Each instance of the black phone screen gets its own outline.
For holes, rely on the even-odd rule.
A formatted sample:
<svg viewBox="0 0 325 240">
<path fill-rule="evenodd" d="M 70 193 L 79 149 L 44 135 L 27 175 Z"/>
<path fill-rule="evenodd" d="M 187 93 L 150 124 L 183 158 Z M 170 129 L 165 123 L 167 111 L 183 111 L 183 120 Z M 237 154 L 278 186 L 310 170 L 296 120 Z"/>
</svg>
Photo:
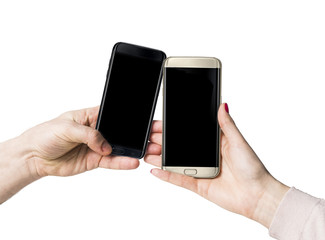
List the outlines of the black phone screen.
<svg viewBox="0 0 325 240">
<path fill-rule="evenodd" d="M 117 43 L 114 48 L 109 68 L 103 97 L 97 123 L 97 128 L 104 137 L 113 147 L 113 154 L 122 155 L 141 158 L 145 149 L 158 94 L 161 80 L 161 72 L 163 60 L 165 59 L 165 54 L 160 51 L 139 46 L 122 43 Z"/>
<path fill-rule="evenodd" d="M 219 126 L 217 120 L 217 112 L 219 104 L 219 68 L 178 68 L 168 67 L 165 70 L 164 87 L 164 166 L 177 166 L 181 167 L 185 166 L 194 167 L 218 167 L 219 161 Z"/>
</svg>

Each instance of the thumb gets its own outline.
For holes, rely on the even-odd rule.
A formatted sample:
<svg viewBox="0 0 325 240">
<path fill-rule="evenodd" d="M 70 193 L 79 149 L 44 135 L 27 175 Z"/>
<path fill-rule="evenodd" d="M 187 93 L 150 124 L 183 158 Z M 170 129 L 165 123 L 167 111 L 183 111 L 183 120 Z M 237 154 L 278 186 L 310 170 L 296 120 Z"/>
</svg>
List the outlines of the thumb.
<svg viewBox="0 0 325 240">
<path fill-rule="evenodd" d="M 87 145 L 90 149 L 97 153 L 101 155 L 109 155 L 112 151 L 112 149 L 110 145 L 104 138 L 100 133 L 100 132 L 90 127 L 86 126 L 76 123 L 74 123 L 72 127 L 68 130 L 68 137 L 73 141 L 77 143 L 83 143 Z"/>
<path fill-rule="evenodd" d="M 228 103 L 224 103 L 220 105 L 218 112 L 218 121 L 222 131 L 224 134 L 230 141 L 235 142 L 241 141 L 245 139 L 243 137 L 242 135 L 237 127 L 234 122 L 232 118 L 229 113 Z"/>
</svg>

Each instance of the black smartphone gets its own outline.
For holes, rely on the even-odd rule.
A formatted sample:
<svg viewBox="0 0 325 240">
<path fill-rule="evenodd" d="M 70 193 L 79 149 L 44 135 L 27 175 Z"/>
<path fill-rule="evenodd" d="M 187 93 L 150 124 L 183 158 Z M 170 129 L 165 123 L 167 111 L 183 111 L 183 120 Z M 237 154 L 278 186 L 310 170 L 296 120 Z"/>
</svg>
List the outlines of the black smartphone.
<svg viewBox="0 0 325 240">
<path fill-rule="evenodd" d="M 112 146 L 112 154 L 137 158 L 142 158 L 145 153 L 157 99 L 160 87 L 162 75 L 162 66 L 166 56 L 162 51 L 140 46 L 120 42 L 114 45 L 107 74 L 105 86 L 98 117 L 96 128 Z"/>
<path fill-rule="evenodd" d="M 218 59 L 210 57 L 169 57 L 164 64 L 164 82 L 163 101 L 164 107 L 163 120 L 163 145 L 162 168 L 169 171 L 179 173 L 198 178 L 213 178 L 217 176 L 220 170 L 219 166 L 220 152 L 220 128 L 217 119 L 217 114 L 221 99 L 221 63 Z"/>
</svg>

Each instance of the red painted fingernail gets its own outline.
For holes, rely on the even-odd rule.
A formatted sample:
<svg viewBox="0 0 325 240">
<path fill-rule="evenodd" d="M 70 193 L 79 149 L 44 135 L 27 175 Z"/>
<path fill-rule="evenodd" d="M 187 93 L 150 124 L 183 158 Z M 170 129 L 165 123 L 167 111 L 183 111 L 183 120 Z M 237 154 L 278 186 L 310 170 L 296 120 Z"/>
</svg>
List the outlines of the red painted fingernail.
<svg viewBox="0 0 325 240">
<path fill-rule="evenodd" d="M 228 114 L 229 114 L 229 110 L 228 105 L 229 104 L 225 103 L 225 109 Z"/>
</svg>

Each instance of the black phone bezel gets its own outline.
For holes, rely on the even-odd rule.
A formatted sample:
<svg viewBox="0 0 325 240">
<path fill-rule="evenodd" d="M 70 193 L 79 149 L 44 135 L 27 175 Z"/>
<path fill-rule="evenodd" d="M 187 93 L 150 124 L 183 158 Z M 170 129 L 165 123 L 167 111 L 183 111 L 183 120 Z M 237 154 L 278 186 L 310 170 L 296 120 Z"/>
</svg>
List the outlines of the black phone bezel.
<svg viewBox="0 0 325 240">
<path fill-rule="evenodd" d="M 151 131 L 152 123 L 157 101 L 162 80 L 163 70 L 163 65 L 165 58 L 166 60 L 166 55 L 163 51 L 136 45 L 123 42 L 119 42 L 114 45 L 109 63 L 103 95 L 98 115 L 96 126 L 96 130 L 100 130 L 99 129 L 101 122 L 101 116 L 104 109 L 104 104 L 106 99 L 106 95 L 109 81 L 114 61 L 114 57 L 117 51 L 123 54 L 123 53 L 134 56 L 148 58 L 161 61 L 161 68 L 158 83 L 156 88 L 155 93 L 154 101 L 152 105 L 150 117 L 145 138 L 143 144 L 142 150 L 132 149 L 124 146 L 118 145 L 112 145 L 112 155 L 126 156 L 140 159 L 144 157 L 148 143 L 149 137 Z"/>
</svg>

